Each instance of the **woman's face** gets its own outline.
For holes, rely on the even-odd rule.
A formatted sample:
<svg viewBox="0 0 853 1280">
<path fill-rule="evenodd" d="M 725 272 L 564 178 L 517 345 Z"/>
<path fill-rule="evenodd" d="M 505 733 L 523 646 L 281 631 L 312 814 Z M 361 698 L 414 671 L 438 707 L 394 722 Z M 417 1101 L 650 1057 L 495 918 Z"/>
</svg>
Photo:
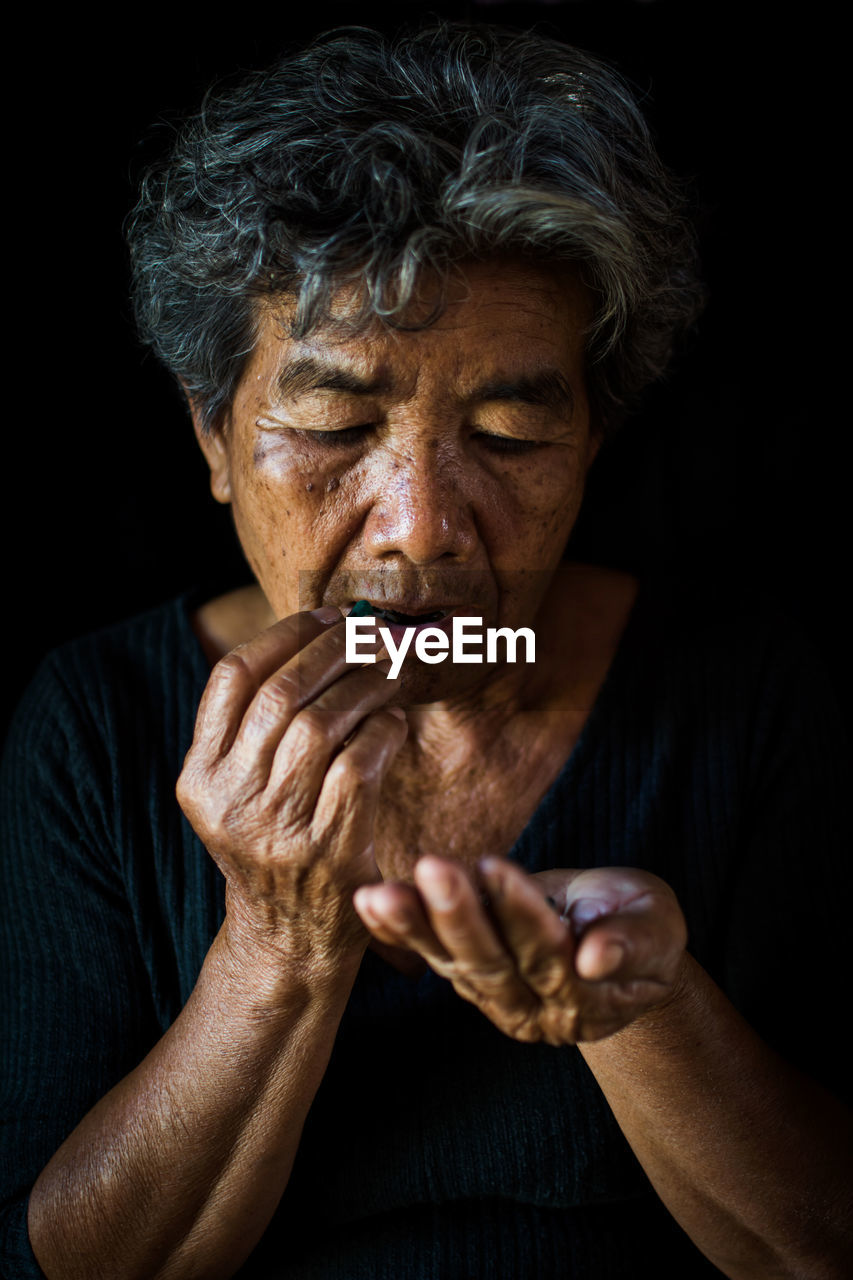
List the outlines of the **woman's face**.
<svg viewBox="0 0 853 1280">
<path fill-rule="evenodd" d="M 211 467 L 213 494 L 231 505 L 243 549 L 275 617 L 332 603 L 346 612 L 359 598 L 410 615 L 448 610 L 482 617 L 484 626 L 530 626 L 547 603 L 548 586 L 579 511 L 587 471 L 595 453 L 584 375 L 585 330 L 590 318 L 589 296 L 574 274 L 504 259 L 470 266 L 440 321 L 423 331 L 403 332 L 379 328 L 354 338 L 331 326 L 299 341 L 286 336 L 285 308 L 264 310 L 258 340 L 222 430 L 201 442 Z M 452 693 L 481 680 L 483 668 L 444 663 L 419 672 L 432 697 Z"/>
</svg>

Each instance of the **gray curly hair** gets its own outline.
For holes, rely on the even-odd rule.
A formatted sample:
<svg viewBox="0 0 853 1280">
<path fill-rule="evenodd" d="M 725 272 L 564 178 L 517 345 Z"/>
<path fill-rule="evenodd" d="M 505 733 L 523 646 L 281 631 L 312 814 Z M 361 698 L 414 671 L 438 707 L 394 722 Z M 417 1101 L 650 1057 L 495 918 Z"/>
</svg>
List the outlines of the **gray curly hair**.
<svg viewBox="0 0 853 1280">
<path fill-rule="evenodd" d="M 608 432 L 618 425 L 646 385 L 663 375 L 676 341 L 701 307 L 694 241 L 682 211 L 682 192 L 656 156 L 647 127 L 626 85 L 612 69 L 584 52 L 540 36 L 491 26 L 441 23 L 391 37 L 363 28 L 335 29 L 265 70 L 208 93 L 200 110 L 178 130 L 171 153 L 148 170 L 127 225 L 139 332 L 176 376 L 211 431 L 232 398 L 255 341 L 259 298 L 284 293 L 297 299 L 290 333 L 299 338 L 329 320 L 332 300 L 341 287 L 355 284 L 360 302 L 351 323 L 420 328 L 435 321 L 445 304 L 447 287 L 440 289 L 429 315 L 408 326 L 418 284 L 426 275 L 445 283 L 461 261 L 516 252 L 544 262 L 575 261 L 596 302 L 587 344 L 589 386 L 596 423 Z"/>
</svg>

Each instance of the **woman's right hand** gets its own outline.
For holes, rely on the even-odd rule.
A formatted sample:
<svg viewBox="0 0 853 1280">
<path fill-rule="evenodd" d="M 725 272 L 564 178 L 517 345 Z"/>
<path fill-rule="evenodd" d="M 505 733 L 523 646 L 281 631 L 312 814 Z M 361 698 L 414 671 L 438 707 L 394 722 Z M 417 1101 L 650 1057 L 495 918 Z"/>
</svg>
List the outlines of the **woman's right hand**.
<svg viewBox="0 0 853 1280">
<path fill-rule="evenodd" d="M 178 803 L 226 878 L 227 928 L 230 945 L 250 955 L 270 946 L 291 966 L 329 973 L 347 955 L 361 954 L 369 938 L 351 904 L 355 888 L 380 879 L 373 853 L 374 824 L 382 780 L 408 732 L 404 711 L 386 706 L 400 682 L 387 678 L 388 662 L 354 668 L 345 662 L 345 630 L 336 609 L 291 615 L 229 653 L 214 667 L 199 708 L 194 738 L 177 785 Z"/>
<path fill-rule="evenodd" d="M 284 619 L 224 657 L 211 672 L 177 790 L 180 805 L 227 879 L 226 913 L 183 1009 L 142 1060 L 89 1110 L 41 1172 L 30 1195 L 28 1224 L 31 1243 L 45 1274 L 63 1280 L 92 1276 L 227 1277 L 237 1273 L 267 1227 L 288 1183 L 307 1114 L 327 1068 L 343 1012 L 368 938 L 352 906 L 353 888 L 377 879 L 372 832 L 382 779 L 406 735 L 406 720 L 386 706 L 398 687 L 380 663 L 355 669 L 345 661 L 345 631 L 337 609 L 322 615 L 302 613 Z M 138 1000 L 136 987 L 107 1002 L 106 1028 L 119 1009 Z M 137 1026 L 135 1009 L 125 1025 Z"/>
</svg>

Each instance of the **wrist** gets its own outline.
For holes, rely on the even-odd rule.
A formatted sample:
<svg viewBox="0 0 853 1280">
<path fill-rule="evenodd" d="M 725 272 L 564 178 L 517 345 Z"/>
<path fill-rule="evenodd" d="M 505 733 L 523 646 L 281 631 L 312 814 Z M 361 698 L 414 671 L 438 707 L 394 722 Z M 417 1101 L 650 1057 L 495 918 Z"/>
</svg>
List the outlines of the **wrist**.
<svg viewBox="0 0 853 1280">
<path fill-rule="evenodd" d="M 668 991 L 659 1002 L 639 1016 L 630 1026 L 635 1026 L 640 1030 L 648 1029 L 659 1035 L 661 1027 L 676 1024 L 694 1008 L 697 988 L 697 976 L 701 971 L 695 960 L 686 950 L 682 955 L 676 975 Z"/>
<path fill-rule="evenodd" d="M 306 930 L 260 920 L 229 894 L 225 919 L 209 956 L 216 968 L 218 980 L 229 990 L 249 994 L 260 1009 L 272 1009 L 324 999 L 348 998 L 370 936 L 361 928 L 359 936 L 333 943 Z"/>
<path fill-rule="evenodd" d="M 704 972 L 689 953 L 684 952 L 677 973 L 669 989 L 660 1001 L 614 1033 L 600 1040 L 580 1042 L 579 1048 L 592 1059 L 601 1055 L 620 1054 L 624 1051 L 649 1045 L 659 1050 L 669 1042 L 680 1043 L 687 1029 L 694 1024 L 699 1000 L 698 994 Z"/>
</svg>

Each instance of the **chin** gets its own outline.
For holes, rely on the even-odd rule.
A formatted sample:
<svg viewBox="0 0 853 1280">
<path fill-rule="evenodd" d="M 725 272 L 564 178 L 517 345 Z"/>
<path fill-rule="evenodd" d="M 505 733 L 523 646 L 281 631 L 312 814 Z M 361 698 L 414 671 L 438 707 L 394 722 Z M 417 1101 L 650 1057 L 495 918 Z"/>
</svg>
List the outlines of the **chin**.
<svg viewBox="0 0 853 1280">
<path fill-rule="evenodd" d="M 405 661 L 400 673 L 398 690 L 389 701 L 388 705 L 405 707 L 454 700 L 473 692 L 493 678 L 501 668 L 496 664 L 453 665 L 448 659 L 445 663 L 431 665 L 422 663 L 415 657 Z"/>
</svg>

